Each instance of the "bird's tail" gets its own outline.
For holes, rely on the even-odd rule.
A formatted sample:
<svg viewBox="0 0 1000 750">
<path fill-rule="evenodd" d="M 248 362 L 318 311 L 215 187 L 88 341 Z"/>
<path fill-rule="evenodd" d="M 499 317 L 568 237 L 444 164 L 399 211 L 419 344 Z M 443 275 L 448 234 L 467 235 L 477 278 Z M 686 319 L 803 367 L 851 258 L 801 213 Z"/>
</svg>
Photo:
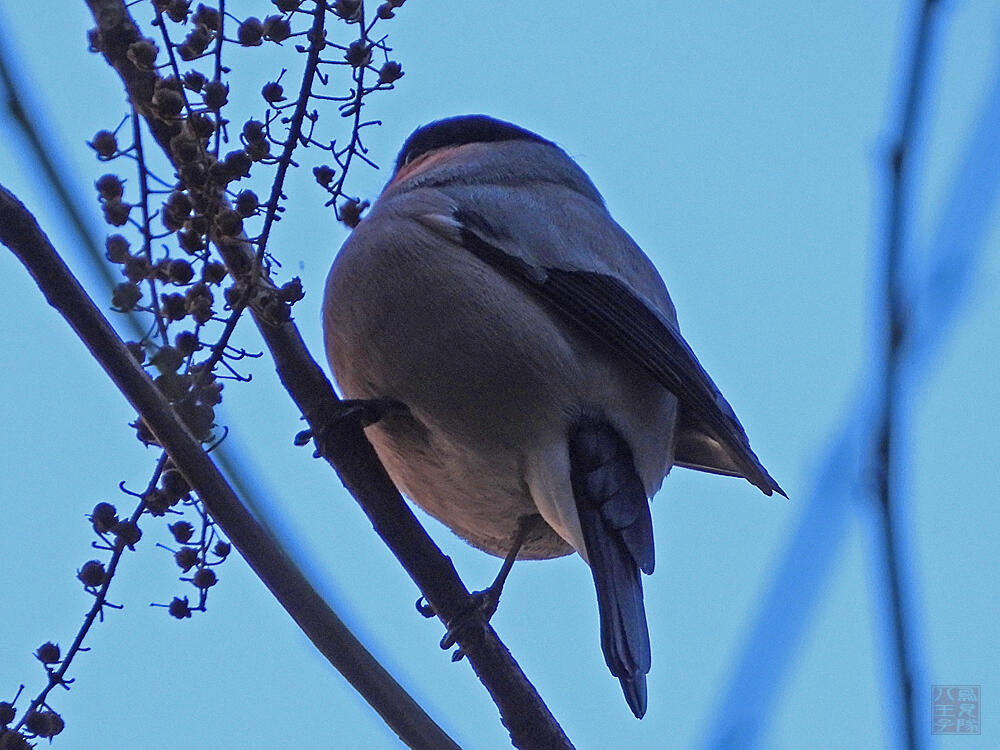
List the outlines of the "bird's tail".
<svg viewBox="0 0 1000 750">
<path fill-rule="evenodd" d="M 602 649 L 611 672 L 620 679 L 626 700 L 638 719 L 645 714 L 647 704 L 646 675 L 650 668 L 650 644 L 644 608 L 640 571 L 650 574 L 655 566 L 651 519 L 647 495 L 636 470 L 629 444 L 606 421 L 586 421 L 571 431 L 569 443 L 572 487 L 597 594 L 600 617 Z"/>
</svg>

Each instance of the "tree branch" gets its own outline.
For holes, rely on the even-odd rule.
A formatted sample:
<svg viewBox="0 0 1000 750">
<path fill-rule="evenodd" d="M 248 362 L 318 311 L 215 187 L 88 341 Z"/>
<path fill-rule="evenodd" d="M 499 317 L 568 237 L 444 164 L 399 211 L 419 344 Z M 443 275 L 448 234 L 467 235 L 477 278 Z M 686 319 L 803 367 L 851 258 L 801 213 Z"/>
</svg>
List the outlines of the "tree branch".
<svg viewBox="0 0 1000 750">
<path fill-rule="evenodd" d="M 904 598 L 902 565 L 895 521 L 899 497 L 895 482 L 896 466 L 894 446 L 897 421 L 897 402 L 904 350 L 909 334 L 909 323 L 900 276 L 906 220 L 909 154 L 913 143 L 924 87 L 937 0 L 921 0 L 921 8 L 906 79 L 901 121 L 887 160 L 890 185 L 884 259 L 884 296 L 885 332 L 882 392 L 875 430 L 876 487 L 882 534 L 886 585 L 892 624 L 892 634 L 906 745 L 907 750 L 917 750 L 920 744 L 913 693 L 913 677 L 909 641 L 910 635 Z"/>
<path fill-rule="evenodd" d="M 323 371 L 308 352 L 293 322 L 277 322 L 251 307 L 253 317 L 274 360 L 279 377 L 315 434 L 324 436 L 320 450 L 373 523 L 375 529 L 396 556 L 441 619 L 447 623 L 469 609 L 470 599 L 452 564 L 423 529 L 390 480 L 359 425 L 329 420 L 337 411 L 337 396 Z M 514 745 L 523 750 L 573 747 L 546 706 L 491 626 L 482 630 L 466 629 L 458 641 L 479 678 L 495 702 Z M 127 55 L 128 44 L 142 36 L 121 0 L 86 0 L 100 32 L 95 37 L 106 60 L 121 76 L 131 103 L 144 118 L 168 158 L 172 158 L 169 142 L 170 129 L 157 115 L 151 101 L 156 75 L 137 70 Z M 254 251 L 247 241 L 212 237 L 234 276 L 261 289 L 274 288 L 266 276 L 255 276 Z M 226 530 L 224 519 L 215 519 Z"/>
<path fill-rule="evenodd" d="M 123 342 L 73 276 L 27 209 L 9 192 L 0 185 L 0 241 L 12 250 L 35 279 L 50 305 L 59 311 L 137 411 L 245 560 L 319 650 L 411 748 L 459 748 L 365 649 L 323 600 L 281 548 L 249 514 L 207 454 L 177 418 L 169 402 L 127 350 Z"/>
</svg>

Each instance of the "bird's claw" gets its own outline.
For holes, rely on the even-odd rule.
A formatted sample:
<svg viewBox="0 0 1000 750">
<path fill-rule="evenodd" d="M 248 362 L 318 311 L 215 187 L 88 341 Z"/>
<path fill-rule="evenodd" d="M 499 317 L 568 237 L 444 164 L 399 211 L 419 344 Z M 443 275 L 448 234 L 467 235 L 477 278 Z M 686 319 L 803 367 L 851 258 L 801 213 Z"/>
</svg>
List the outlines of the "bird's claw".
<svg viewBox="0 0 1000 750">
<path fill-rule="evenodd" d="M 472 629 L 484 630 L 488 625 L 498 606 L 499 600 L 499 593 L 491 587 L 480 591 L 474 592 L 469 595 L 468 606 L 460 613 L 446 622 L 447 630 L 440 642 L 440 646 L 443 650 L 447 650 L 456 645 L 461 634 Z M 460 644 L 452 655 L 452 661 L 458 662 L 466 655 L 464 650 Z"/>
<path fill-rule="evenodd" d="M 415 606 L 419 613 L 426 618 L 431 618 L 436 616 L 436 611 L 432 605 L 428 602 L 424 596 L 420 596 L 416 601 Z"/>
<path fill-rule="evenodd" d="M 468 598 L 466 608 L 446 623 L 447 629 L 440 642 L 440 646 L 444 651 L 458 645 L 451 657 L 453 662 L 459 661 L 467 654 L 462 646 L 457 644 L 461 634 L 472 629 L 484 630 L 497 610 L 499 602 L 499 592 L 492 586 L 484 590 L 471 593 Z M 415 606 L 418 612 L 425 617 L 430 618 L 436 616 L 438 611 L 422 596 L 417 599 Z"/>
<path fill-rule="evenodd" d="M 394 399 L 384 398 L 346 399 L 338 400 L 323 409 L 315 419 L 310 418 L 317 428 L 302 431 L 295 436 L 295 444 L 299 446 L 307 444 L 310 439 L 315 439 L 317 447 L 316 458 L 324 453 L 324 446 L 346 425 L 355 424 L 363 428 L 376 423 L 389 416 L 406 414 L 410 411 L 404 403 Z"/>
<path fill-rule="evenodd" d="M 332 416 L 332 421 L 357 421 L 361 427 L 366 427 L 376 423 L 388 416 L 408 413 L 408 407 L 403 403 L 397 400 L 388 398 L 374 398 L 370 399 L 343 399 L 338 402 L 336 412 Z"/>
</svg>

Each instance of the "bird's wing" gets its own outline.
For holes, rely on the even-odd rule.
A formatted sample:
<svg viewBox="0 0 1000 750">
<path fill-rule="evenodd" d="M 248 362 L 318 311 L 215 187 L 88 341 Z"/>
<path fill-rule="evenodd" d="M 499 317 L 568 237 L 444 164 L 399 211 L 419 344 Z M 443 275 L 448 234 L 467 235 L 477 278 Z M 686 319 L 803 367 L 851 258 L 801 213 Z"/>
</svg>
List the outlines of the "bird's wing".
<svg viewBox="0 0 1000 750">
<path fill-rule="evenodd" d="M 449 191 L 450 212 L 429 211 L 415 218 L 450 240 L 457 242 L 485 263 L 519 281 L 568 320 L 645 370 L 679 399 L 680 411 L 675 457 L 676 465 L 722 474 L 744 477 L 766 494 L 785 494 L 752 451 L 746 434 L 734 412 L 679 333 L 672 305 L 659 277 L 643 253 L 597 203 L 571 219 L 586 222 L 586 210 L 603 212 L 588 219 L 593 226 L 608 227 L 616 233 L 611 254 L 601 254 L 605 247 L 588 247 L 577 253 L 566 246 L 576 234 L 593 244 L 594 232 L 567 230 L 544 218 L 552 209 L 525 202 L 512 208 L 510 194 L 494 197 L 492 192 L 458 195 Z M 594 264 L 592 269 L 579 267 L 581 257 Z M 581 211 L 579 205 L 566 211 Z M 528 227 L 519 237 L 518 229 Z"/>
</svg>

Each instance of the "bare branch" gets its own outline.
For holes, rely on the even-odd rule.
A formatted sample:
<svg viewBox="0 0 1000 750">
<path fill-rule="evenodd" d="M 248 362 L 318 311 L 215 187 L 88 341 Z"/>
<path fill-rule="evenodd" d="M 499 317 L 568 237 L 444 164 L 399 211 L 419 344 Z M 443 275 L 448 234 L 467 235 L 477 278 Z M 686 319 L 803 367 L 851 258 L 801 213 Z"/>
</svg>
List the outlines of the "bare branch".
<svg viewBox="0 0 1000 750">
<path fill-rule="evenodd" d="M 27 209 L 10 193 L 0 185 L 0 242 L 8 246 L 27 268 L 48 300 L 64 317 L 117 386 L 142 417 L 184 477 L 197 492 L 215 520 L 254 571 L 319 650 L 411 747 L 429 749 L 458 747 L 365 649 L 323 600 L 281 548 L 243 507 L 237 496 L 197 441 L 177 418 L 171 406 L 134 358 L 63 262 Z"/>
<path fill-rule="evenodd" d="M 316 435 L 322 435 L 320 450 L 372 521 L 377 532 L 389 546 L 443 621 L 452 621 L 470 607 L 469 593 L 458 577 L 449 559 L 443 555 L 421 526 L 388 477 L 358 424 L 332 419 L 338 412 L 336 396 L 322 369 L 309 354 L 295 325 L 267 314 L 267 306 L 254 303 L 250 309 L 274 360 L 279 377 Z M 470 629 L 460 634 L 459 643 L 479 677 L 495 701 L 514 744 L 520 748 L 566 748 L 573 747 L 537 693 L 491 627 L 480 630 Z M 123 81 L 133 106 L 146 120 L 152 133 L 168 158 L 172 158 L 169 127 L 159 118 L 151 101 L 158 75 L 137 70 L 127 54 L 129 44 L 142 36 L 121 0 L 86 0 L 99 29 L 92 39 Z M 234 277 L 256 290 L 257 300 L 276 290 L 265 269 L 257 266 L 253 247 L 244 239 L 225 238 L 215 231 L 212 238 Z M 224 518 L 215 517 L 224 530 L 229 530 Z M 220 210 L 224 205 L 224 195 L 218 195 Z"/>
<path fill-rule="evenodd" d="M 897 490 L 894 480 L 895 470 L 894 437 L 897 419 L 897 403 L 901 369 L 909 325 L 900 277 L 900 268 L 903 249 L 909 178 L 909 153 L 912 146 L 924 88 L 937 0 L 922 0 L 904 91 L 901 121 L 887 160 L 890 184 L 884 264 L 885 315 L 886 323 L 881 403 L 876 426 L 876 459 L 877 495 L 881 524 L 886 582 L 892 621 L 894 648 L 907 750 L 918 750 L 919 738 L 913 692 L 913 670 L 909 648 L 909 629 L 903 597 L 902 566 L 894 520 Z"/>
</svg>

